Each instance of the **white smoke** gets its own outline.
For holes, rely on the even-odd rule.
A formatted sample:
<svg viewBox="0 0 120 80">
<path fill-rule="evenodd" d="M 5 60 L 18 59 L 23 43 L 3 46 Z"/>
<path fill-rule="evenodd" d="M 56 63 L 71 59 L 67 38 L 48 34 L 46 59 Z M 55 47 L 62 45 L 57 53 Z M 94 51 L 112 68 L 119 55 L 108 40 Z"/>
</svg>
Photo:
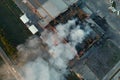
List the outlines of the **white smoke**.
<svg viewBox="0 0 120 80">
<path fill-rule="evenodd" d="M 66 71 L 67 66 L 67 62 L 68 62 L 66 58 L 63 61 L 62 55 L 66 53 L 56 53 L 58 52 L 54 53 L 56 54 L 48 53 L 48 49 L 45 43 L 43 43 L 39 37 L 33 36 L 28 39 L 26 43 L 18 46 L 18 52 L 20 56 L 20 61 L 23 65 L 21 69 L 23 71 L 20 71 L 25 80 L 65 80 L 64 75 L 67 74 L 67 69 Z M 53 52 L 55 51 L 50 51 Z M 58 48 L 60 48 L 59 46 Z M 65 60 L 67 61 L 64 61 Z"/>
<path fill-rule="evenodd" d="M 71 44 L 74 46 L 78 43 L 82 43 L 82 42 L 85 38 L 85 32 L 83 30 L 79 29 L 73 29 L 70 33 Z"/>
<path fill-rule="evenodd" d="M 40 58 L 38 58 L 33 62 L 28 62 L 24 67 L 24 69 L 23 67 L 25 74 L 24 72 L 25 75 L 24 76 L 25 80 L 50 80 L 49 77 L 50 79 L 49 71 L 49 67 L 48 63 L 44 60 Z"/>
<path fill-rule="evenodd" d="M 75 21 L 78 19 L 73 19 L 75 20 L 70 20 L 65 24 L 60 24 L 56 26 L 56 30 L 57 30 L 59 36 L 63 38 L 64 38 L 69 35 L 70 31 L 69 33 L 70 30 L 69 30 L 71 26 L 75 26 Z"/>
<path fill-rule="evenodd" d="M 64 76 L 69 72 L 67 69 L 69 61 L 70 60 L 71 60 L 77 55 L 77 51 L 75 49 L 75 45 L 78 43 L 82 43 L 82 42 L 85 38 L 88 33 L 89 33 L 88 28 L 84 30 L 80 28 L 82 26 L 76 24 L 77 19 L 73 19 L 75 20 L 70 20 L 65 24 L 60 24 L 56 26 L 56 32 L 52 32 L 48 30 L 44 30 L 39 38 L 35 36 L 34 37 L 30 37 L 26 42 L 27 43 L 18 46 L 18 52 L 21 58 L 20 57 L 20 62 L 23 63 L 22 71 L 21 72 L 24 77 L 25 80 L 66 80 Z M 68 38 L 69 40 L 69 42 L 67 43 L 63 40 Z"/>
<path fill-rule="evenodd" d="M 74 47 L 75 47 L 76 44 L 81 43 L 82 43 L 82 42 L 89 33 L 90 35 L 91 29 L 87 26 L 89 25 L 85 25 L 84 27 L 85 29 L 84 30 L 80 28 L 82 27 L 79 25 L 74 24 L 77 23 L 75 22 L 79 20 L 75 19 L 72 19 L 74 20 L 70 20 L 65 24 L 60 24 L 56 26 L 57 33 L 60 38 L 64 39 L 65 37 L 65 40 L 68 36 L 70 41 L 69 40 L 69 44 Z"/>
<path fill-rule="evenodd" d="M 62 69 L 66 69 L 68 64 L 68 61 L 72 59 L 73 59 L 76 54 L 75 55 L 76 51 L 74 54 L 70 47 L 66 44 L 61 44 L 63 43 L 59 44 L 56 46 L 51 47 L 49 51 L 51 54 L 52 52 L 51 56 L 52 54 L 52 59 L 50 61 L 52 64 L 53 65 L 62 70 Z"/>
</svg>

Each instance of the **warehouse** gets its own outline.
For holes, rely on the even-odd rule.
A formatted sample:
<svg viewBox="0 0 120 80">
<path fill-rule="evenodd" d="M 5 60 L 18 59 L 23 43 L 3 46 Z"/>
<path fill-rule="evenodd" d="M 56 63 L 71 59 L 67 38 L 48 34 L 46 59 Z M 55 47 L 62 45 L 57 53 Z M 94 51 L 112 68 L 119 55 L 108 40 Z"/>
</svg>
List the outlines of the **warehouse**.
<svg viewBox="0 0 120 80">
<path fill-rule="evenodd" d="M 44 27 L 48 25 L 50 21 L 54 20 L 58 15 L 59 17 L 59 15 L 67 10 L 68 10 L 69 6 L 70 6 L 78 1 L 79 0 L 62 0 L 64 1 L 60 0 L 57 0 L 57 3 L 56 0 L 36 0 L 32 1 L 34 0 L 30 0 L 25 3 L 33 12 L 34 13 L 40 18 L 39 22 L 38 22 L 41 27 Z"/>
</svg>

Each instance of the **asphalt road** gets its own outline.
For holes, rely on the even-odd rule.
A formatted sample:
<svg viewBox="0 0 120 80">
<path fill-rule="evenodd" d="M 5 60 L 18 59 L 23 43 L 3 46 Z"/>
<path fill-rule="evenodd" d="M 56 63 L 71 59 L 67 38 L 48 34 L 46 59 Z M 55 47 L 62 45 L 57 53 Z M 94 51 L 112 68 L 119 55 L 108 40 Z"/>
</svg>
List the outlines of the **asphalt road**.
<svg viewBox="0 0 120 80">
<path fill-rule="evenodd" d="M 5 63 L 8 68 L 8 69 L 13 75 L 16 79 L 17 80 L 24 80 L 21 76 L 16 70 L 14 66 L 13 66 L 11 61 L 10 60 L 7 56 L 6 54 L 0 46 L 0 55 L 2 59 L 3 59 Z"/>
</svg>

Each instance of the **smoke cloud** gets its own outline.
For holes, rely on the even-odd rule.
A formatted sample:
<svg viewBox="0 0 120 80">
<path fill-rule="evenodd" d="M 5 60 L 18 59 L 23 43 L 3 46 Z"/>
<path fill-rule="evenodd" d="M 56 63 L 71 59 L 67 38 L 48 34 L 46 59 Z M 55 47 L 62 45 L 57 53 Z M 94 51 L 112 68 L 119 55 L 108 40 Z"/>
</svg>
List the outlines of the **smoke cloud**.
<svg viewBox="0 0 120 80">
<path fill-rule="evenodd" d="M 27 40 L 25 44 L 19 45 L 18 48 L 19 52 L 18 52 L 20 56 L 21 57 L 19 61 L 23 64 L 21 70 L 22 70 L 21 73 L 25 80 L 65 80 L 64 75 L 66 75 L 67 71 L 66 69 L 67 67 L 67 58 L 63 57 L 65 58 L 64 60 L 62 59 L 63 53 L 62 54 L 60 50 L 59 50 L 60 52 L 58 53 L 57 54 L 57 49 L 61 47 L 61 46 L 56 47 L 58 48 L 52 48 L 51 50 L 47 48 L 46 44 L 43 42 L 42 41 L 39 37 L 35 36 L 30 37 L 28 40 Z M 55 54 L 51 54 L 53 53 L 51 52 L 55 52 Z M 50 50 L 49 52 L 47 51 Z M 51 53 L 49 53 L 50 51 Z"/>
<path fill-rule="evenodd" d="M 47 30 L 47 29 L 42 32 L 40 37 L 34 36 L 30 37 L 25 43 L 20 45 L 17 47 L 19 56 L 20 56 L 19 61 L 22 64 L 21 69 L 21 73 L 25 80 L 66 80 L 65 77 L 69 72 L 69 70 L 67 69 L 69 61 L 70 60 L 72 60 L 77 54 L 77 52 L 75 48 L 75 45 L 82 42 L 90 31 L 91 30 L 87 30 L 88 28 L 83 29 L 82 30 L 80 25 L 75 23 L 79 20 L 75 19 L 74 20 L 70 20 L 65 24 L 58 24 L 56 27 L 56 32 L 51 31 Z M 65 41 L 66 40 L 68 41 Z"/>
</svg>

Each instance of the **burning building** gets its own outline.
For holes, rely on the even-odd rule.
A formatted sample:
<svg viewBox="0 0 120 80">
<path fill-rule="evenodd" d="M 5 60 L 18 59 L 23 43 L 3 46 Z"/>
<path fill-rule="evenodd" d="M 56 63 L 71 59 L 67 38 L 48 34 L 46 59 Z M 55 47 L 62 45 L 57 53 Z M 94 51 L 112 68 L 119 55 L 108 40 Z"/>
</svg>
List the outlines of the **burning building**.
<svg viewBox="0 0 120 80">
<path fill-rule="evenodd" d="M 83 53 L 85 50 L 84 48 L 85 46 L 87 50 L 88 45 L 92 44 L 94 41 L 96 35 L 94 31 L 90 28 L 87 22 L 85 22 L 85 19 L 89 17 L 84 11 L 80 9 L 79 5 L 77 5 L 78 1 L 79 0 L 62 0 L 64 1 L 58 0 L 57 2 L 54 0 L 24 0 L 24 2 L 23 4 L 30 9 L 33 13 L 34 14 L 39 18 L 36 23 L 39 25 L 37 28 L 40 27 L 43 29 L 47 30 L 49 32 L 51 31 L 55 34 L 53 38 L 55 45 L 59 42 L 59 40 L 55 40 L 56 38 L 54 37 L 59 36 L 60 36 L 62 40 L 62 42 L 72 44 L 70 45 L 74 45 L 77 49 L 78 53 L 83 54 Z M 90 34 L 88 33 L 94 34 L 94 38 L 93 35 L 91 38 L 86 36 L 86 35 Z M 71 42 L 72 41 L 77 42 L 78 40 L 78 44 L 76 43 L 68 43 Z M 85 37 L 85 41 L 83 41 L 84 39 Z M 79 44 L 81 45 L 83 46 L 79 46 Z M 75 38 L 74 39 L 74 40 L 71 39 Z M 64 32 L 67 31 L 69 32 Z M 74 36 L 77 35 L 76 37 Z M 83 42 L 84 44 L 81 43 Z"/>
<path fill-rule="evenodd" d="M 67 67 L 68 68 L 72 66 L 74 66 L 75 60 L 73 59 L 77 59 L 73 57 L 75 57 L 79 58 L 80 57 L 97 41 L 100 37 L 96 30 L 94 30 L 90 27 L 97 26 L 89 22 L 89 15 L 84 12 L 84 11 L 80 9 L 79 5 L 77 5 L 78 1 L 78 0 L 32 0 L 23 0 L 23 2 L 21 2 L 21 4 L 16 3 L 25 14 L 29 16 L 27 17 L 31 19 L 30 20 L 29 22 L 33 24 L 38 28 L 42 28 L 43 30 L 41 33 L 39 30 L 40 34 L 40 43 L 38 38 L 31 38 L 24 44 L 19 46 L 18 49 L 22 55 L 25 55 L 25 61 L 22 61 L 26 63 L 24 69 L 30 70 L 30 73 L 26 72 L 23 74 L 26 74 L 25 79 L 27 80 L 35 80 L 35 78 L 39 78 L 41 77 L 36 76 L 32 73 L 35 73 L 34 68 L 40 67 L 39 71 L 41 75 L 46 74 L 46 75 L 48 79 L 43 78 L 42 80 L 65 80 L 64 79 L 63 75 L 66 75 L 67 71 Z M 41 42 L 41 41 L 47 45 L 47 49 L 43 46 L 39 46 L 42 45 Z M 57 75 L 54 77 L 53 77 L 52 72 Z M 29 75 L 34 75 L 31 79 L 29 77 Z M 20 5 L 25 5 L 23 6 L 27 8 L 20 7 Z M 33 58 L 31 63 L 31 57 Z M 33 65 L 30 69 L 29 65 L 30 66 Z M 45 73 L 43 70 L 46 70 Z M 27 62 L 25 62 L 26 60 L 27 58 Z M 53 78 L 50 77 L 51 75 Z M 47 50 L 48 52 L 45 51 Z M 70 60 L 70 64 L 69 62 Z"/>
</svg>

